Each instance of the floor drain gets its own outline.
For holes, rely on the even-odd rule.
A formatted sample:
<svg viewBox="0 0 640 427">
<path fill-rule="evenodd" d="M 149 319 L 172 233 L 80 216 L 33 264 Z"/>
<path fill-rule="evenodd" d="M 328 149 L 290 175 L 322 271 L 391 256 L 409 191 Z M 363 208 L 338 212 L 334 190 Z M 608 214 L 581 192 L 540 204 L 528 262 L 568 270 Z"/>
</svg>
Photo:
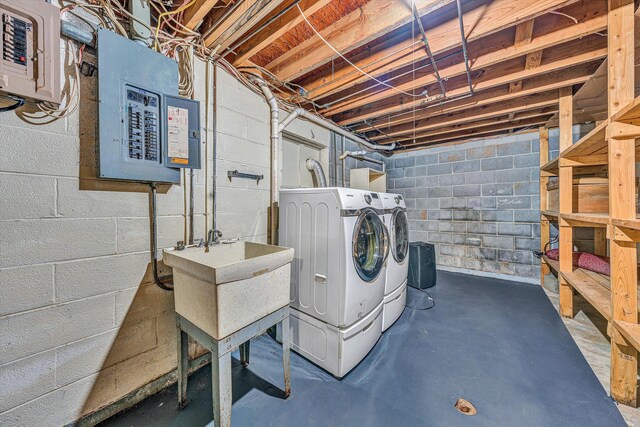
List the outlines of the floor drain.
<svg viewBox="0 0 640 427">
<path fill-rule="evenodd" d="M 477 410 L 476 409 L 471 402 L 468 401 L 462 398 L 459 398 L 456 402 L 454 406 L 459 412 L 465 415 L 472 416 L 477 414 Z"/>
</svg>

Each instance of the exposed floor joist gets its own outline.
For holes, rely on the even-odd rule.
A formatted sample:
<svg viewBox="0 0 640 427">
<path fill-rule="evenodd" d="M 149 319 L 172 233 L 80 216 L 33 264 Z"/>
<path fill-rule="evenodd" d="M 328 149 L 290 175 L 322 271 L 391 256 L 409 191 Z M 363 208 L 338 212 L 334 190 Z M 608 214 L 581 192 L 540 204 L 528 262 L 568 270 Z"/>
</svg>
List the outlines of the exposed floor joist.
<svg viewBox="0 0 640 427">
<path fill-rule="evenodd" d="M 607 0 L 462 0 L 464 33 L 474 94 L 470 96 L 460 34 L 460 23 L 455 0 L 426 0 L 416 3 L 430 48 L 446 89 L 445 99 L 439 99 L 440 86 L 408 4 L 402 0 L 206 0 L 196 0 L 194 8 L 182 14 L 183 23 L 190 28 L 200 28 L 208 45 L 239 67 L 246 66 L 274 81 L 277 92 L 293 102 L 306 106 L 378 143 L 397 142 L 416 146 L 450 143 L 449 138 L 464 138 L 518 130 L 551 115 L 557 107 L 557 91 L 564 87 L 577 88 L 587 81 L 606 56 Z M 339 56 L 344 56 L 366 75 Z M 309 24 L 323 36 L 318 36 Z"/>
</svg>

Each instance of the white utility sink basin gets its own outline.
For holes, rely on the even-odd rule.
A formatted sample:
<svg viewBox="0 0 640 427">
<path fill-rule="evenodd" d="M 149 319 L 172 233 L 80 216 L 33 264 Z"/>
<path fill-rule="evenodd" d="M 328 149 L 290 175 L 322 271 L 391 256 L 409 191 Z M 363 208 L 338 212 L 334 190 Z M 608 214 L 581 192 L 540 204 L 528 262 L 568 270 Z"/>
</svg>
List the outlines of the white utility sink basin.
<svg viewBox="0 0 640 427">
<path fill-rule="evenodd" d="M 204 247 L 193 247 L 182 250 L 164 250 L 163 262 L 173 268 L 175 305 L 176 312 L 216 339 L 221 339 L 265 316 L 287 305 L 290 298 L 290 276 L 294 250 L 290 248 L 247 242 L 235 242 L 212 245 L 207 253 Z"/>
</svg>

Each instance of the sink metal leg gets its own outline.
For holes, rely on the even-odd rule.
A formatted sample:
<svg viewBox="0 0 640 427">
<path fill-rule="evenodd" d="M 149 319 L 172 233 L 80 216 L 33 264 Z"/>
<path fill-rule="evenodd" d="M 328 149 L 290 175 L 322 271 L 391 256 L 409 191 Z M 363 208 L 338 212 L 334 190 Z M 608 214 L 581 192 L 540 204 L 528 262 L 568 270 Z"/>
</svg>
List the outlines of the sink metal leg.
<svg viewBox="0 0 640 427">
<path fill-rule="evenodd" d="M 187 402 L 188 365 L 188 334 L 178 327 L 177 340 L 177 346 L 178 362 L 177 366 L 178 388 L 178 406 L 180 410 L 185 407 Z"/>
<path fill-rule="evenodd" d="M 212 352 L 212 392 L 214 419 L 215 427 L 231 427 L 232 402 L 232 396 L 231 353 L 227 352 L 219 357 L 215 352 Z"/>
<path fill-rule="evenodd" d="M 245 367 L 249 365 L 250 357 L 250 340 L 247 340 L 247 341 L 240 345 L 239 349 L 240 353 L 240 360 L 243 366 L 245 366 Z"/>
<path fill-rule="evenodd" d="M 285 397 L 289 397 L 291 392 L 290 373 L 290 336 L 289 321 L 289 317 L 287 316 L 280 322 L 279 329 L 283 332 L 281 333 L 282 339 L 283 363 L 284 374 L 285 392 Z"/>
</svg>

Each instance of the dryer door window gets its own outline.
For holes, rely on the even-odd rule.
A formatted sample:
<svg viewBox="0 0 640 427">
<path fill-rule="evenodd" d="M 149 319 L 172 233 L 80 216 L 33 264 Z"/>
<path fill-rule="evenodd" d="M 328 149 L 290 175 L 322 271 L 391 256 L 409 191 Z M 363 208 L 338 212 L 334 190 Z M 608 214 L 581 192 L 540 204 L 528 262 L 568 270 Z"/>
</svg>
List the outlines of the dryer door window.
<svg viewBox="0 0 640 427">
<path fill-rule="evenodd" d="M 356 270 L 361 279 L 370 282 L 377 278 L 384 264 L 388 251 L 388 239 L 386 229 L 376 212 L 371 209 L 366 209 L 358 218 L 354 229 L 353 248 L 353 257 Z"/>
<path fill-rule="evenodd" d="M 408 225 L 407 215 L 403 210 L 397 209 L 393 212 L 391 228 L 393 235 L 391 245 L 391 251 L 396 262 L 401 263 L 405 260 L 407 255 L 409 246 Z"/>
</svg>

